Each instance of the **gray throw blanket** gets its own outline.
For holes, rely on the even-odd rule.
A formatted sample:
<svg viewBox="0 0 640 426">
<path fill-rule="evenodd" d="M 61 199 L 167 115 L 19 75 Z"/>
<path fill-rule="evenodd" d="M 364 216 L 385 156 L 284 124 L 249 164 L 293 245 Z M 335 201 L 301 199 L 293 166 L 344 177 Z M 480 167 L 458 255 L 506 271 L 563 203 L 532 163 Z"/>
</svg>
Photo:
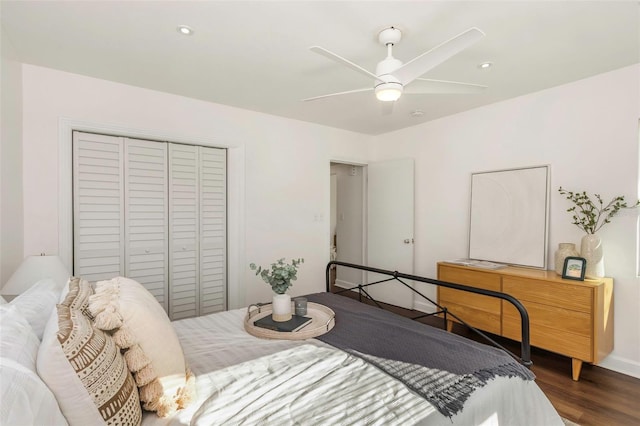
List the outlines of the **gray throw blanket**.
<svg viewBox="0 0 640 426">
<path fill-rule="evenodd" d="M 485 385 L 488 380 L 497 377 L 517 377 L 527 380 L 534 380 L 534 374 L 503 351 L 412 320 L 349 298 L 329 293 L 319 293 L 306 296 L 309 301 L 322 304 L 332 309 L 336 314 L 336 325 L 330 332 L 316 338 L 324 342 L 358 356 L 364 359 L 400 381 L 426 399 L 444 415 L 450 417 L 459 412 L 472 392 Z"/>
</svg>

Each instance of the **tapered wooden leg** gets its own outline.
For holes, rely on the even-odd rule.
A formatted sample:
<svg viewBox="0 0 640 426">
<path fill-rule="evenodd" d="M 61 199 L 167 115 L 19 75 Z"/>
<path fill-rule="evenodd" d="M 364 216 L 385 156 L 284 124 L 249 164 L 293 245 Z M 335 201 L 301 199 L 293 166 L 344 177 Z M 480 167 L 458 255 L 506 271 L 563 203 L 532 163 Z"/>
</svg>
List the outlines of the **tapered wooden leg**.
<svg viewBox="0 0 640 426">
<path fill-rule="evenodd" d="M 572 358 L 572 379 L 575 381 L 579 381 L 579 379 L 583 362 L 584 361 L 574 358 Z"/>
<path fill-rule="evenodd" d="M 447 320 L 447 324 L 446 328 L 448 332 L 451 332 L 453 327 L 454 322 L 450 320 Z"/>
</svg>

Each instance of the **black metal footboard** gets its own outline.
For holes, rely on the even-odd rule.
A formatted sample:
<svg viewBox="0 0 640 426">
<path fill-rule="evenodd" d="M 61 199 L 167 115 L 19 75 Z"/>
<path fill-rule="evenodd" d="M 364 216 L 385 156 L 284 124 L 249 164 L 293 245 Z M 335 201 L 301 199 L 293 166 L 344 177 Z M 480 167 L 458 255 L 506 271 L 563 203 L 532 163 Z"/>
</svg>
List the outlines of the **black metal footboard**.
<svg viewBox="0 0 640 426">
<path fill-rule="evenodd" d="M 530 349 L 529 317 L 524 305 L 512 296 L 505 293 L 467 286 L 408 274 L 338 261 L 330 261 L 326 268 L 326 291 L 330 293 L 330 272 L 333 265 L 346 267 L 388 276 L 388 278 L 338 291 L 340 293 L 357 289 L 361 302 L 363 295 L 379 307 L 385 309 L 382 305 L 371 296 L 365 289 L 370 286 L 396 280 L 421 297 L 437 307 L 437 312 L 421 315 L 412 319 L 417 319 L 435 315 L 442 315 L 445 325 L 449 315 L 488 341 L 493 345 L 507 352 L 522 364 L 528 367 L 532 365 Z M 518 356 L 505 348 L 493 339 L 481 331 L 468 324 L 446 308 L 440 305 L 406 283 L 402 279 L 426 283 L 487 296 L 505 300 L 515 306 L 521 317 L 521 355 Z"/>
</svg>

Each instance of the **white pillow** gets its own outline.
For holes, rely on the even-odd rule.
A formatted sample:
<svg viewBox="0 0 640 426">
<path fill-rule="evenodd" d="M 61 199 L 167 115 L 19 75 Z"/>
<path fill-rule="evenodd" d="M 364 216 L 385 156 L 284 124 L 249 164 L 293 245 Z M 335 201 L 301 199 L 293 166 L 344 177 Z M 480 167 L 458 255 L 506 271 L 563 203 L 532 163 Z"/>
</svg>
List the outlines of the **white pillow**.
<svg viewBox="0 0 640 426">
<path fill-rule="evenodd" d="M 67 306 L 58 305 L 51 316 L 44 333 L 37 359 L 37 369 L 40 376 L 54 394 L 64 415 L 71 425 L 111 424 L 126 425 L 140 425 L 142 415 L 137 388 L 133 378 L 127 368 L 123 357 L 111 336 L 94 327 L 91 322 L 81 311 L 71 309 Z"/>
<path fill-rule="evenodd" d="M 40 342 L 34 332 L 31 326 L 24 317 L 20 314 L 15 306 L 6 304 L 0 306 L 0 356 L 17 362 L 30 370 L 35 372 L 36 368 L 36 358 Z"/>
<path fill-rule="evenodd" d="M 140 398 L 146 410 L 155 411 L 159 417 L 166 417 L 191 403 L 195 395 L 195 379 L 187 367 L 181 345 L 168 317 L 153 295 L 140 284 L 132 279 L 118 277 L 113 279 L 96 283 L 95 294 L 89 297 L 89 310 L 94 317 L 96 327 L 105 330 L 114 330 L 113 338 L 120 348 L 126 349 L 125 356 L 129 370 L 133 373 L 140 391 Z"/>
<path fill-rule="evenodd" d="M 0 294 L 0 305 L 6 304 L 8 303 Z"/>
<path fill-rule="evenodd" d="M 10 304 L 16 307 L 29 323 L 33 329 L 37 337 L 41 340 L 45 327 L 54 307 L 58 301 L 62 290 L 63 284 L 57 284 L 52 278 L 47 278 L 39 281 L 31 287 L 11 301 Z"/>
<path fill-rule="evenodd" d="M 55 397 L 47 386 L 34 371 L 32 371 L 15 361 L 7 358 L 0 358 L 0 407 L 0 424 L 5 425 L 67 425 L 67 421 L 61 412 Z"/>
<path fill-rule="evenodd" d="M 36 373 L 36 360 L 40 342 L 27 321 L 18 311 L 17 307 L 6 304 L 0 306 L 0 425 L 36 425 L 53 424 L 67 425 L 66 421 L 59 409 L 57 401 L 49 389 Z"/>
</svg>

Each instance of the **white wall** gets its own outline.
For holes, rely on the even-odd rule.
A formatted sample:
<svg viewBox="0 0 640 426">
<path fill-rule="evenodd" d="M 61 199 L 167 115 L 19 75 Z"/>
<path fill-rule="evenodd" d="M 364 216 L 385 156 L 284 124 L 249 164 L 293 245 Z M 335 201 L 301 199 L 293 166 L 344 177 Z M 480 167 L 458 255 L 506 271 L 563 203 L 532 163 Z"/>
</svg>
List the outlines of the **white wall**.
<svg viewBox="0 0 640 426">
<path fill-rule="evenodd" d="M 600 194 L 607 200 L 621 194 L 633 202 L 638 193 L 638 120 L 640 116 L 639 86 L 640 66 L 633 66 L 587 79 L 463 113 L 377 137 L 372 154 L 374 160 L 408 157 L 415 158 L 416 182 L 415 243 L 416 274 L 435 278 L 437 261 L 467 256 L 470 191 L 470 173 L 475 172 L 544 164 L 551 164 L 551 192 L 549 268 L 553 269 L 553 254 L 560 242 L 580 242 L 582 231 L 571 223 L 571 215 L 565 211 L 571 205 L 556 192 L 559 186 L 572 190 Z M 603 228 L 601 235 L 604 241 L 606 275 L 614 278 L 615 316 L 615 350 L 602 365 L 640 378 L 640 281 L 636 275 L 638 210 L 624 212 Z"/>
<path fill-rule="evenodd" d="M 324 290 L 324 269 L 329 259 L 329 158 L 361 158 L 370 137 L 317 125 L 277 117 L 30 65 L 23 65 L 23 116 L 24 254 L 57 253 L 60 241 L 58 221 L 59 143 L 69 143 L 64 139 L 59 141 L 59 130 L 68 122 L 96 124 L 100 126 L 182 141 L 207 141 L 218 146 L 238 148 L 241 163 L 229 168 L 231 191 L 242 199 L 233 202 L 239 207 L 228 220 L 235 233 L 230 245 L 236 250 L 237 265 L 230 265 L 230 276 L 237 272 L 237 283 L 229 283 L 246 290 L 231 289 L 239 297 L 232 305 L 241 305 L 270 299 L 271 289 L 248 269 L 249 262 L 266 265 L 281 257 L 302 257 L 306 259 L 290 292 L 294 295 Z"/>
<path fill-rule="evenodd" d="M 0 114 L 1 118 L 0 147 L 0 287 L 7 281 L 23 259 L 23 232 L 22 163 L 21 125 L 22 121 L 22 91 L 21 64 L 13 59 L 13 48 L 7 36 L 1 32 L 1 59 Z"/>
</svg>

